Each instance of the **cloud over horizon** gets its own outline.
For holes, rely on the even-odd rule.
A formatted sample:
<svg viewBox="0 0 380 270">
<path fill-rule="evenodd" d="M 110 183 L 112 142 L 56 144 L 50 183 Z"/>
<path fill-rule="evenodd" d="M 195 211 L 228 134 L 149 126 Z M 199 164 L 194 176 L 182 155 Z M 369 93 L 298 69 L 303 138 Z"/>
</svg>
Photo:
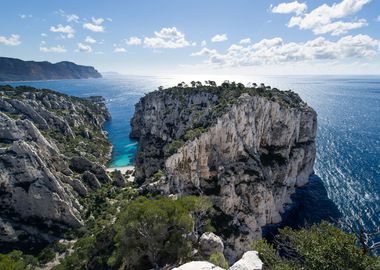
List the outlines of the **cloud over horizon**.
<svg viewBox="0 0 380 270">
<path fill-rule="evenodd" d="M 62 24 L 58 24 L 60 25 L 50 27 L 50 31 L 56 33 L 61 33 L 63 37 L 69 38 L 74 38 L 74 36 L 75 30 L 69 25 L 63 26 Z"/>
<path fill-rule="evenodd" d="M 92 17 L 92 23 L 88 22 L 83 24 L 82 28 L 93 32 L 103 32 L 105 31 L 105 27 L 102 25 L 105 21 L 105 19 L 101 18 L 96 18 Z"/>
<path fill-rule="evenodd" d="M 0 45 L 13 46 L 17 46 L 21 44 L 20 37 L 19 35 L 13 34 L 10 37 L 0 36 Z"/>
<path fill-rule="evenodd" d="M 58 45 L 57 46 L 47 47 L 40 47 L 40 51 L 43 52 L 48 53 L 52 52 L 53 53 L 65 53 L 67 50 L 63 47 L 65 46 Z"/>
<path fill-rule="evenodd" d="M 227 34 L 218 34 L 216 35 L 211 38 L 211 42 L 220 42 L 227 41 L 228 39 L 228 38 Z"/>
<path fill-rule="evenodd" d="M 262 39 L 261 41 L 245 46 L 234 44 L 224 53 L 206 48 L 191 54 L 191 56 L 206 56 L 207 60 L 203 63 L 218 67 L 231 67 L 246 66 L 269 65 L 285 63 L 297 63 L 311 61 L 323 61 L 370 58 L 380 54 L 380 40 L 373 39 L 367 35 L 360 34 L 355 36 L 350 35 L 343 37 L 337 41 L 330 41 L 323 37 L 319 37 L 313 40 L 302 42 L 284 42 L 282 38 L 278 37 L 270 39 Z"/>
<path fill-rule="evenodd" d="M 315 35 L 329 34 L 336 36 L 344 34 L 351 30 L 360 28 L 368 25 L 367 20 L 362 18 L 354 18 L 348 21 L 344 21 L 343 19 L 358 12 L 367 4 L 372 0 L 344 0 L 339 3 L 335 3 L 331 5 L 323 4 L 307 13 L 305 13 L 307 6 L 303 3 L 301 4 L 296 1 L 289 3 L 282 3 L 270 9 L 274 13 L 296 13 L 296 15 L 291 17 L 288 23 L 288 27 L 297 27 L 303 30 L 311 30 Z"/>
<path fill-rule="evenodd" d="M 143 42 L 145 47 L 156 49 L 163 48 L 170 49 L 183 48 L 191 45 L 190 44 L 185 38 L 185 34 L 180 31 L 175 27 L 170 27 L 172 28 L 163 28 L 158 32 L 154 32 L 155 36 L 153 37 L 145 37 Z"/>
</svg>

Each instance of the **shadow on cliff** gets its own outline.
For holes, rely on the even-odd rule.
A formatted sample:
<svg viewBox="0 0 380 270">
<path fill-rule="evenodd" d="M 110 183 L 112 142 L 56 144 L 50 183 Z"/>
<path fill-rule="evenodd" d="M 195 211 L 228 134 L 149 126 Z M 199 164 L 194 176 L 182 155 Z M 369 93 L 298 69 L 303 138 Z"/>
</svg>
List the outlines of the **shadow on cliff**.
<svg viewBox="0 0 380 270">
<path fill-rule="evenodd" d="M 328 198 L 327 192 L 320 177 L 314 174 L 309 177 L 309 183 L 302 187 L 296 189 L 296 193 L 291 196 L 293 202 L 282 215 L 282 223 L 274 225 L 269 225 L 263 228 L 263 236 L 270 242 L 277 233 L 279 229 L 287 226 L 295 229 L 311 225 L 326 220 L 332 222 L 337 221 L 341 216 L 341 214 L 334 202 Z"/>
</svg>

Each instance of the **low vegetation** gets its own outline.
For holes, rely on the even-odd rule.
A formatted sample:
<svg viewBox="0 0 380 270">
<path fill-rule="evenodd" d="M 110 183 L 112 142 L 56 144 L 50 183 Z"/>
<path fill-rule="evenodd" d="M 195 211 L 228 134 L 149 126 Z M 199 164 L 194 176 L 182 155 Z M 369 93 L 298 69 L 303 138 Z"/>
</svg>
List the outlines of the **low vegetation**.
<svg viewBox="0 0 380 270">
<path fill-rule="evenodd" d="M 296 270 L 300 269 L 315 270 L 379 270 L 380 267 L 378 258 L 367 253 L 363 249 L 359 247 L 355 236 L 345 232 L 338 228 L 326 222 L 320 224 L 314 225 L 309 228 L 304 228 L 299 230 L 295 230 L 288 228 L 282 229 L 276 237 L 274 244 L 268 244 L 265 240 L 255 241 L 252 245 L 252 249 L 257 250 L 261 259 L 263 260 L 266 270 Z"/>
</svg>

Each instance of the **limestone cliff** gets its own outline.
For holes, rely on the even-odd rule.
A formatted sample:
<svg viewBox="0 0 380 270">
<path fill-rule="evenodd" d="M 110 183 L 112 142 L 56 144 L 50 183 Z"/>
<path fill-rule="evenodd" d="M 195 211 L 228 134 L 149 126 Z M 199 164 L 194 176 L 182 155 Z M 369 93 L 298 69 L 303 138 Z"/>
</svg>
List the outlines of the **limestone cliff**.
<svg viewBox="0 0 380 270">
<path fill-rule="evenodd" d="M 136 177 L 143 186 L 145 191 L 167 194 L 200 194 L 212 196 L 217 213 L 211 220 L 225 243 L 225 255 L 233 260 L 245 251 L 252 240 L 261 238 L 261 230 L 265 225 L 280 222 L 284 207 L 291 202 L 290 197 L 296 187 L 304 185 L 313 171 L 317 117 L 315 111 L 307 105 L 294 92 L 260 87 L 247 88 L 240 84 L 225 83 L 221 86 L 200 86 L 196 88 L 176 87 L 151 93 L 145 96 L 136 106 L 135 116 L 132 120 L 132 131 L 131 136 L 139 139 L 139 148 L 136 159 Z"/>
<path fill-rule="evenodd" d="M 19 244 L 32 242 L 51 241 L 64 227 L 80 227 L 83 223 L 81 212 L 83 208 L 78 199 L 89 191 L 98 187 L 104 182 L 111 181 L 107 175 L 103 165 L 110 157 L 111 146 L 101 128 L 109 115 L 101 98 L 82 99 L 68 96 L 48 90 L 41 90 L 29 87 L 20 87 L 0 86 L 0 243 Z"/>
</svg>

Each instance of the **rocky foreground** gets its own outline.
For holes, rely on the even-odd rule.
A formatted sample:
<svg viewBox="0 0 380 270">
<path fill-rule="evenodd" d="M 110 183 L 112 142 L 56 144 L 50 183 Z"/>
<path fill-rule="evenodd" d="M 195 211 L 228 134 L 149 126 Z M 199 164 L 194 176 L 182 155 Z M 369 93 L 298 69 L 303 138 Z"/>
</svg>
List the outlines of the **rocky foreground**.
<svg viewBox="0 0 380 270">
<path fill-rule="evenodd" d="M 82 216 L 83 208 L 79 198 L 111 181 L 105 170 L 104 164 L 110 159 L 111 146 L 101 129 L 105 121 L 110 118 L 102 98 L 97 97 L 82 99 L 68 96 L 48 90 L 41 90 L 29 87 L 20 87 L 0 86 L 0 220 L 0 241 L 3 249 L 10 249 L 21 246 L 33 248 L 37 242 L 52 242 L 66 228 L 77 228 L 83 225 L 83 220 Z"/>
<path fill-rule="evenodd" d="M 212 199 L 216 212 L 211 219 L 218 235 L 223 239 L 225 248 L 224 254 L 230 261 L 234 261 L 248 249 L 251 242 L 262 237 L 262 228 L 267 225 L 279 222 L 287 204 L 291 203 L 290 195 L 294 193 L 296 188 L 305 185 L 313 171 L 316 150 L 315 145 L 317 118 L 316 112 L 301 100 L 298 95 L 290 91 L 281 91 L 264 87 L 245 87 L 244 85 L 226 82 L 219 87 L 211 82 L 208 86 L 187 87 L 182 84 L 177 87 L 156 91 L 146 95 L 136 106 L 136 111 L 132 121 L 132 131 L 131 136 L 139 140 L 139 148 L 136 159 L 136 177 L 146 193 L 185 195 L 206 195 Z"/>
</svg>

